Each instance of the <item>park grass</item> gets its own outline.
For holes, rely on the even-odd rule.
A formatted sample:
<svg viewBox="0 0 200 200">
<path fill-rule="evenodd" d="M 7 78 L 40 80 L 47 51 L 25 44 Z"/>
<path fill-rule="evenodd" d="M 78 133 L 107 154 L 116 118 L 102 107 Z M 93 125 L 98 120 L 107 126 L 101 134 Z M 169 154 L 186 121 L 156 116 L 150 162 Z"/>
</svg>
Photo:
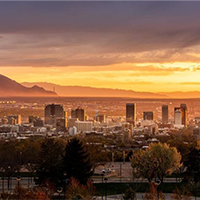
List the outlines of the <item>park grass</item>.
<svg viewBox="0 0 200 200">
<path fill-rule="evenodd" d="M 102 191 L 105 196 L 105 192 L 108 195 L 123 194 L 129 187 L 133 188 L 136 192 L 140 193 L 144 193 L 148 192 L 149 188 L 149 183 L 103 183 L 105 184 L 100 183 L 96 183 L 95 185 L 97 192 L 96 190 L 96 195 L 101 196 L 102 193 Z M 179 187 L 186 186 L 186 183 L 162 183 L 159 187 L 159 191 L 161 191 L 164 193 L 172 193 L 176 187 L 181 188 Z M 103 191 L 101 190 L 103 189 Z"/>
</svg>

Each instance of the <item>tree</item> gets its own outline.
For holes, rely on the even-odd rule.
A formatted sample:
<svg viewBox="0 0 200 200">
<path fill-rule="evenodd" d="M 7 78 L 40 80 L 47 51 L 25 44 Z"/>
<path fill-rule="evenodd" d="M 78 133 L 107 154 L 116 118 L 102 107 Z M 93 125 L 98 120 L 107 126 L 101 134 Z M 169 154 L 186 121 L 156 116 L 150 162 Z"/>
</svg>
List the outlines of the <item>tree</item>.
<svg viewBox="0 0 200 200">
<path fill-rule="evenodd" d="M 170 146 L 165 143 L 163 144 L 160 143 L 156 144 L 151 143 L 153 144 L 150 144 L 148 149 L 144 150 L 140 150 L 134 153 L 133 158 L 132 156 L 131 163 L 133 168 L 134 176 L 147 178 L 151 183 L 153 179 L 154 178 L 158 178 L 161 182 L 162 183 L 165 176 L 169 175 L 180 167 L 181 165 L 180 160 L 181 162 L 181 157 L 180 153 L 178 153 L 176 148 L 172 147 L 168 147 Z"/>
<path fill-rule="evenodd" d="M 104 150 L 103 152 L 103 148 L 100 146 L 92 144 L 88 144 L 90 145 L 87 145 L 87 151 L 90 152 L 90 160 L 94 167 L 97 167 L 101 162 L 101 164 L 107 162 L 109 162 L 111 159 L 111 155 L 108 154 L 110 153 Z"/>
<path fill-rule="evenodd" d="M 10 171 L 15 172 L 15 171 L 20 169 L 20 154 L 17 150 L 18 141 L 10 141 L 8 142 L 3 142 L 0 146 L 0 169 L 3 170 L 8 173 L 7 170 Z"/>
<path fill-rule="evenodd" d="M 8 189 L 10 186 L 10 179 L 13 175 L 15 172 L 20 170 L 20 153 L 17 149 L 17 147 L 19 144 L 19 142 L 17 141 L 8 141 L 10 142 L 5 142 L 1 143 L 0 148 L 0 169 L 2 173 L 2 176 L 7 177 L 7 179 Z"/>
<path fill-rule="evenodd" d="M 188 154 L 184 163 L 184 164 L 187 168 L 186 173 L 185 172 L 186 176 L 185 179 L 188 180 L 192 180 L 196 182 L 199 182 L 200 178 L 200 150 L 194 147 L 192 147 L 191 149 L 190 147 L 190 152 Z"/>
<path fill-rule="evenodd" d="M 48 180 L 56 184 L 62 175 L 62 162 L 64 151 L 64 145 L 61 141 L 50 138 L 51 139 L 46 139 L 42 142 L 41 146 L 41 150 L 39 154 L 39 156 L 37 172 L 39 179 L 39 183 L 41 183 Z"/>
<path fill-rule="evenodd" d="M 153 183 L 150 183 L 150 185 L 149 192 L 145 193 L 145 195 L 143 199 L 146 200 L 157 200 L 157 199 L 161 200 L 165 200 L 165 196 L 162 192 L 158 193 L 158 189 L 157 188 L 158 186 Z"/>
<path fill-rule="evenodd" d="M 178 189 L 180 188 L 175 188 L 175 190 L 174 190 L 172 195 L 170 197 L 171 200 L 191 200 L 191 194 L 187 189 L 186 187 L 181 187 L 183 188 Z"/>
<path fill-rule="evenodd" d="M 31 167 L 28 167 L 28 163 L 31 163 L 29 164 L 33 165 L 37 164 L 39 158 L 39 154 L 41 151 L 40 146 L 41 148 L 41 143 L 42 143 L 41 139 L 32 139 L 30 138 L 29 140 L 25 140 L 25 141 L 23 140 L 24 144 L 25 142 L 24 146 L 25 146 L 24 150 L 20 151 L 22 152 L 22 164 L 26 165 L 28 168 L 28 169 Z"/>
<path fill-rule="evenodd" d="M 123 199 L 126 200 L 137 200 L 136 195 L 136 193 L 134 189 L 130 187 L 125 191 L 125 192 L 123 196 Z"/>
<path fill-rule="evenodd" d="M 13 193 L 2 193 L 1 195 L 1 199 L 14 199 L 27 200 L 31 199 L 32 200 L 47 200 L 51 199 L 47 196 L 46 190 L 45 190 L 42 188 L 41 187 L 34 190 L 35 191 L 31 190 L 25 188 L 20 184 L 16 186 Z"/>
<path fill-rule="evenodd" d="M 81 184 L 86 184 L 87 180 L 90 178 L 93 173 L 93 167 L 90 161 L 90 157 L 89 154 L 84 146 L 80 140 L 75 137 L 76 138 L 71 139 L 66 146 L 65 150 L 64 163 L 64 172 L 65 170 L 67 174 L 67 178 L 73 177 L 78 180 L 79 180 Z"/>
<path fill-rule="evenodd" d="M 95 193 L 95 189 L 93 185 L 90 181 L 87 181 L 87 182 L 86 186 L 81 184 L 80 183 L 78 180 L 72 177 L 72 178 L 69 179 L 69 183 L 67 189 L 66 194 L 65 194 L 67 199 L 82 199 L 89 200 L 93 199 L 94 193 Z"/>
</svg>

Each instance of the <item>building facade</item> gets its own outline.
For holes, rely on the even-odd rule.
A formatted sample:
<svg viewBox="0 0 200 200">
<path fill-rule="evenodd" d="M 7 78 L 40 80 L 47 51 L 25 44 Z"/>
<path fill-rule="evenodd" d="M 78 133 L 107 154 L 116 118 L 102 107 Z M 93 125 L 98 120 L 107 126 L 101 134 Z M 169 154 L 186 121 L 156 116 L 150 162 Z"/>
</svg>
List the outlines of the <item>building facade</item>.
<svg viewBox="0 0 200 200">
<path fill-rule="evenodd" d="M 49 104 L 51 105 L 46 105 L 45 110 L 45 124 L 53 125 L 56 126 L 56 123 L 57 119 L 64 118 L 65 118 L 65 113 L 62 105 L 56 104 Z"/>
<path fill-rule="evenodd" d="M 143 112 L 143 120 L 153 120 L 153 112 L 151 111 L 145 112 L 147 111 Z"/>
<path fill-rule="evenodd" d="M 168 105 L 162 105 L 162 123 L 164 124 L 168 123 L 169 118 L 168 115 Z"/>
<path fill-rule="evenodd" d="M 85 110 L 80 107 L 76 108 L 78 109 L 72 110 L 71 111 L 71 118 L 78 118 L 79 121 L 85 121 L 85 115 L 86 117 L 85 112 Z"/>
<path fill-rule="evenodd" d="M 134 103 L 127 103 L 126 106 L 126 121 L 130 123 L 131 124 L 135 125 L 136 123 L 136 104 Z"/>
</svg>

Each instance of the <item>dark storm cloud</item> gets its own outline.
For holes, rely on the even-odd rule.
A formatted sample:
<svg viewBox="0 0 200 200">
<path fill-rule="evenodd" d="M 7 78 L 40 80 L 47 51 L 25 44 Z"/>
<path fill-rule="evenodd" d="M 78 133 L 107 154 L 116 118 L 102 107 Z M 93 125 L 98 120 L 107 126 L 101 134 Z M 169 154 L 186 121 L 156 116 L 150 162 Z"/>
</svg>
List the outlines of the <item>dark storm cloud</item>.
<svg viewBox="0 0 200 200">
<path fill-rule="evenodd" d="M 122 54 L 160 50 L 165 50 L 163 59 L 171 59 L 173 52 L 181 52 L 186 48 L 200 44 L 200 23 L 198 19 L 200 18 L 200 2 L 0 2 L 0 49 L 3 59 L 1 63 L 9 64 L 13 60 L 6 60 L 6 55 L 12 54 L 15 61 L 15 66 L 19 64 L 13 56 L 17 55 L 17 59 L 21 58 L 20 63 L 27 63 L 28 59 L 34 65 L 34 60 L 36 65 L 44 65 L 44 60 L 49 65 L 48 58 L 51 57 L 53 61 L 61 60 L 57 65 L 103 65 L 124 62 L 133 62 L 138 59 L 133 55 L 120 58 L 117 54 Z M 115 54 L 109 58 L 105 58 L 104 54 Z M 147 60 L 157 55 L 152 54 Z M 22 61 L 25 54 L 26 60 Z M 158 59 L 162 59 L 158 55 Z"/>
</svg>

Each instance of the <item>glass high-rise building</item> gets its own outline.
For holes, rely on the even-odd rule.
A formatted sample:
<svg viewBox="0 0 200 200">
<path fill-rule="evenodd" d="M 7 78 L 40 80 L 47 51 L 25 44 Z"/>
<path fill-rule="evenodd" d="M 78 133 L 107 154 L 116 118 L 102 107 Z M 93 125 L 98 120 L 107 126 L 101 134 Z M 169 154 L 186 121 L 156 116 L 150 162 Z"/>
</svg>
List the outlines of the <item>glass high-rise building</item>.
<svg viewBox="0 0 200 200">
<path fill-rule="evenodd" d="M 81 121 L 85 121 L 85 110 L 80 107 L 76 108 L 78 109 L 72 110 L 71 111 L 71 118 L 78 118 L 80 122 Z"/>
<path fill-rule="evenodd" d="M 182 103 L 180 106 L 182 113 L 182 118 L 181 116 L 182 120 L 182 125 L 186 126 L 187 125 L 187 121 L 188 115 L 187 105 Z"/>
<path fill-rule="evenodd" d="M 185 126 L 187 125 L 188 115 L 187 105 L 183 103 L 179 106 L 181 107 L 175 107 L 174 109 L 174 113 L 176 110 L 180 110 L 181 112 L 181 124 Z"/>
<path fill-rule="evenodd" d="M 147 111 L 143 112 L 143 120 L 153 120 L 153 112 L 151 111 Z"/>
<path fill-rule="evenodd" d="M 127 103 L 126 106 L 126 121 L 130 123 L 131 124 L 135 125 L 136 121 L 136 104 L 134 103 Z"/>
<path fill-rule="evenodd" d="M 45 124 L 56 125 L 56 123 L 57 119 L 64 118 L 65 118 L 64 113 L 65 113 L 62 105 L 56 104 L 49 104 L 51 105 L 46 105 L 45 110 Z"/>
<path fill-rule="evenodd" d="M 166 124 L 166 122 L 167 124 L 169 119 L 168 114 L 168 105 L 162 105 L 162 123 Z"/>
</svg>

